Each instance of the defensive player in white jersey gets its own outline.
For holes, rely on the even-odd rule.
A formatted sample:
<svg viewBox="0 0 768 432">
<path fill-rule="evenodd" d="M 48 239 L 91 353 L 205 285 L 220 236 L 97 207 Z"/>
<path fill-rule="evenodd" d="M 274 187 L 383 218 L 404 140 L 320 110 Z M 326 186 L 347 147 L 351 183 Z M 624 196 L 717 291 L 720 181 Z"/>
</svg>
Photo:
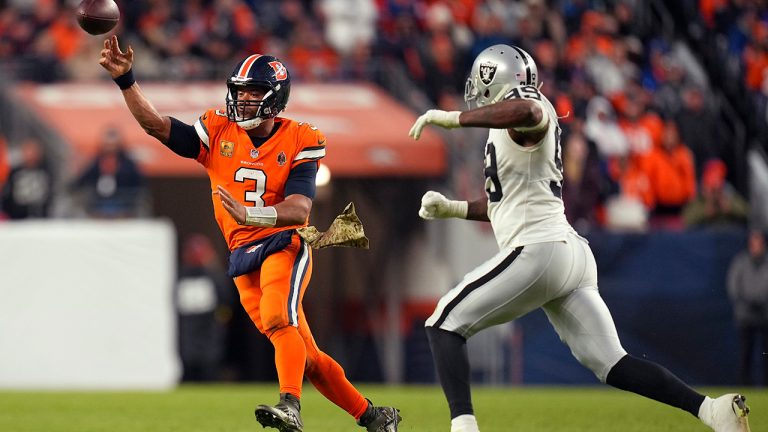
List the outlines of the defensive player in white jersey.
<svg viewBox="0 0 768 432">
<path fill-rule="evenodd" d="M 496 45 L 482 51 L 474 61 L 465 91 L 465 101 L 478 107 L 465 112 L 430 110 L 418 118 L 409 134 L 417 140 L 424 127 L 431 124 L 445 128 L 482 127 L 490 129 L 485 148 L 486 199 L 471 202 L 450 200 L 438 192 L 430 191 L 423 196 L 419 214 L 423 219 L 456 218 L 490 221 L 500 249 L 499 253 L 466 275 L 460 283 L 441 298 L 433 314 L 425 324 L 438 376 L 450 408 L 452 432 L 475 432 L 479 430 L 473 411 L 466 340 L 483 329 L 518 318 L 541 307 L 562 340 L 568 345 L 576 359 L 595 374 L 600 381 L 687 411 L 718 432 L 748 432 L 747 407 L 743 395 L 727 394 L 714 399 L 697 393 L 666 369 L 656 364 L 627 354 L 622 347 L 610 313 L 599 294 L 595 260 L 587 242 L 574 231 L 565 218 L 561 192 L 563 178 L 558 118 L 553 106 L 539 91 L 536 66 L 533 59 L 519 47 Z"/>
</svg>

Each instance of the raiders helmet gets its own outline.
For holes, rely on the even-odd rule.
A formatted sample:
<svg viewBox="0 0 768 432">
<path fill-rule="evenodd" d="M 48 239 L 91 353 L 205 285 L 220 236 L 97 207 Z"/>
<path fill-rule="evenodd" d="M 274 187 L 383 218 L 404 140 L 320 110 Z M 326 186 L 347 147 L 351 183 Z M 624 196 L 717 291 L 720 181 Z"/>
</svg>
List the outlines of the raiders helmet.
<svg viewBox="0 0 768 432">
<path fill-rule="evenodd" d="M 523 85 L 538 86 L 538 74 L 537 67 L 531 56 L 523 50 L 515 46 L 500 44 L 484 49 L 476 58 L 472 66 L 469 77 L 466 82 L 464 99 L 469 104 L 474 101 L 477 106 L 483 106 L 497 102 L 503 98 L 511 89 Z"/>
<path fill-rule="evenodd" d="M 277 58 L 267 55 L 254 54 L 239 62 L 227 81 L 228 92 L 226 97 L 227 113 L 229 120 L 235 122 L 241 127 L 246 130 L 255 128 L 265 119 L 273 118 L 286 107 L 290 92 L 290 76 L 286 67 Z M 265 94 L 262 100 L 238 100 L 237 95 L 238 90 L 242 90 L 254 87 L 264 89 Z M 257 107 L 256 113 L 245 117 L 240 114 L 243 107 Z"/>
</svg>

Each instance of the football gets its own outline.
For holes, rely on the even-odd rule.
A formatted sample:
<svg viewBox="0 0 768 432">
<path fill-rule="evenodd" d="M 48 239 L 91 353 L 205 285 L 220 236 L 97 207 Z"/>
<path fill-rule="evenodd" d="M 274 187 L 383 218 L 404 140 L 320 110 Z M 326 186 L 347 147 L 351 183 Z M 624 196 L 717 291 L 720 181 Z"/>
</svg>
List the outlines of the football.
<svg viewBox="0 0 768 432">
<path fill-rule="evenodd" d="M 84 0 L 77 6 L 77 20 L 80 27 L 88 33 L 93 35 L 97 35 L 106 33 L 113 29 L 119 21 L 120 17 L 120 12 L 116 3 L 112 0 Z"/>
</svg>

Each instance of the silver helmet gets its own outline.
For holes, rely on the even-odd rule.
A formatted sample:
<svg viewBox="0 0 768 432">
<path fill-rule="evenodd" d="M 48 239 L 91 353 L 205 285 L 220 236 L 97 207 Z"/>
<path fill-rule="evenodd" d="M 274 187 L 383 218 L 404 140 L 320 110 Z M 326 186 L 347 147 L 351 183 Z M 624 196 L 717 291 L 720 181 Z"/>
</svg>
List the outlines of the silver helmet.
<svg viewBox="0 0 768 432">
<path fill-rule="evenodd" d="M 473 101 L 479 106 L 483 106 L 497 102 L 503 98 L 511 89 L 523 85 L 538 86 L 538 74 L 537 67 L 531 56 L 519 47 L 502 44 L 498 44 L 483 50 L 475 59 L 465 86 L 464 100 L 469 104 Z"/>
</svg>

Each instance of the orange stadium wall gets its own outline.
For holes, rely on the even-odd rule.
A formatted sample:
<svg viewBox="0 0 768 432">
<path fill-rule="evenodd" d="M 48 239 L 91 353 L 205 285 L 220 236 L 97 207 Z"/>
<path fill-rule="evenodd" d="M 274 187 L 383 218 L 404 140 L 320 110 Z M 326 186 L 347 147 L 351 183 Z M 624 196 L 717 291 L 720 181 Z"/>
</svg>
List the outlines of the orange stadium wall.
<svg viewBox="0 0 768 432">
<path fill-rule="evenodd" d="M 174 387 L 179 379 L 179 363 L 176 351 L 176 327 L 172 292 L 176 277 L 175 234 L 172 225 L 165 221 L 41 221 L 0 224 L 0 373 L 0 388 L 21 389 L 123 389 L 161 390 Z"/>
<path fill-rule="evenodd" d="M 290 102 L 283 116 L 311 123 L 324 132 L 327 138 L 327 156 L 323 161 L 337 178 L 394 176 L 433 177 L 444 174 L 447 164 L 443 141 L 437 133 L 427 130 L 419 141 L 413 141 L 407 134 L 416 116 L 402 104 L 376 87 L 368 84 L 297 84 L 292 87 Z M 60 134 L 71 150 L 73 166 L 79 167 L 97 150 L 100 134 L 109 126 L 116 126 L 126 136 L 131 153 L 137 158 L 145 172 L 153 176 L 205 176 L 205 171 L 196 163 L 177 156 L 142 131 L 129 112 L 118 89 L 112 83 L 86 83 L 88 84 L 19 85 L 14 90 L 14 100 L 21 101 Z M 220 83 L 172 84 L 150 83 L 141 87 L 161 114 L 173 116 L 191 125 L 209 108 L 224 109 L 226 87 Z"/>
</svg>

